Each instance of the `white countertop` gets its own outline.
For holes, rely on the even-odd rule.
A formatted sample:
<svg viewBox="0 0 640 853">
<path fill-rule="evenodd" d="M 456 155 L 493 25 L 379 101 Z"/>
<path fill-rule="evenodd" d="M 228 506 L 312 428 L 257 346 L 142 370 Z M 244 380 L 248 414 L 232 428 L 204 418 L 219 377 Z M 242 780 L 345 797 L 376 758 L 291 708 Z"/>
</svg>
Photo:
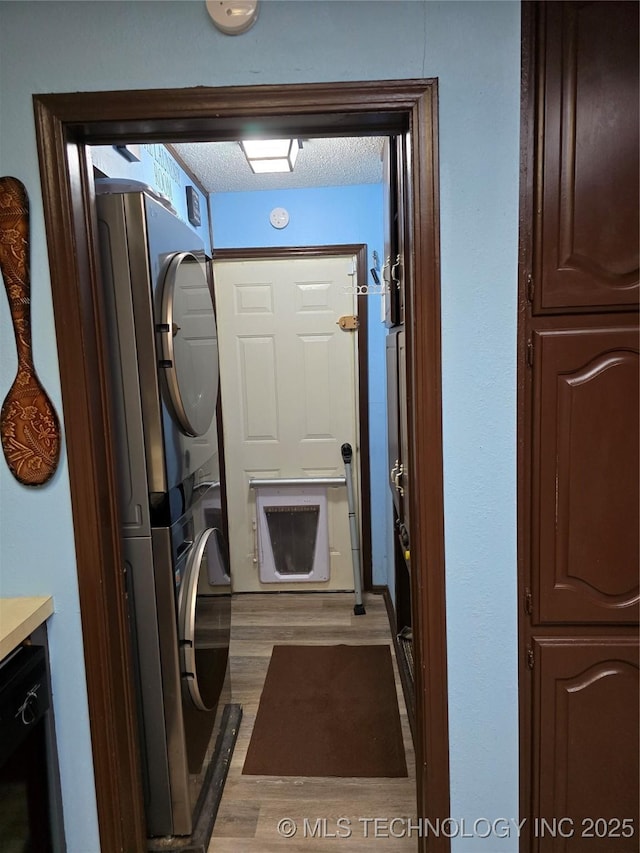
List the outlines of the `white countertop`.
<svg viewBox="0 0 640 853">
<path fill-rule="evenodd" d="M 13 597 L 11 598 L 0 598 L 0 660 L 10 653 L 27 637 L 50 617 L 53 612 L 53 599 L 49 597 Z"/>
</svg>

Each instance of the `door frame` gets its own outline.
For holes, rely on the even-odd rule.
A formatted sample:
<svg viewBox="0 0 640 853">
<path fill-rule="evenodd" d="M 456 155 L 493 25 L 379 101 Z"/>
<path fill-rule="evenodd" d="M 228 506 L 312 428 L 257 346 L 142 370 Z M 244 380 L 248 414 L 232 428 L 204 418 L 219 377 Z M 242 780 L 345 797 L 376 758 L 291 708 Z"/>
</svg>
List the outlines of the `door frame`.
<svg viewBox="0 0 640 853">
<path fill-rule="evenodd" d="M 330 245 L 296 247 L 260 247 L 215 249 L 212 245 L 213 268 L 212 273 L 215 281 L 215 260 L 293 260 L 297 258 L 317 258 L 356 255 L 356 283 L 358 287 L 357 305 L 359 322 L 358 329 L 356 364 L 355 368 L 358 376 L 358 428 L 360 495 L 360 523 L 363 589 L 370 592 L 373 586 L 372 573 L 371 513 L 370 488 L 370 467 L 368 367 L 368 304 L 363 289 L 368 279 L 367 245 L 363 244 L 334 244 Z"/>
<path fill-rule="evenodd" d="M 409 277 L 406 283 L 407 379 L 411 391 L 409 409 L 413 587 L 412 610 L 416 682 L 416 763 L 417 815 L 435 821 L 450 817 L 442 437 L 437 79 L 69 93 L 33 95 L 34 112 L 62 390 L 101 848 L 109 851 L 145 849 L 145 834 L 132 672 L 117 516 L 115 465 L 112 445 L 105 316 L 100 286 L 93 180 L 87 145 L 139 142 L 216 141 L 241 139 L 249 124 L 275 136 L 360 136 L 407 133 L 409 141 L 408 178 L 410 221 Z M 449 838 L 419 838 L 420 851 L 449 852 Z"/>
</svg>

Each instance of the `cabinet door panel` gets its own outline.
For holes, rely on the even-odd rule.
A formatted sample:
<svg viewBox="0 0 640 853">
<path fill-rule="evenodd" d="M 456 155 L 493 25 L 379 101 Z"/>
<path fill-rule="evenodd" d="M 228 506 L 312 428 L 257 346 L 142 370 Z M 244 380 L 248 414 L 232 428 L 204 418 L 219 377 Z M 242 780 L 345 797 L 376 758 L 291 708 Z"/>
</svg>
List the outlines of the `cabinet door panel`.
<svg viewBox="0 0 640 853">
<path fill-rule="evenodd" d="M 540 64 L 544 99 L 541 143 L 540 218 L 537 231 L 536 304 L 538 310 L 638 304 L 639 163 L 638 152 L 638 4 L 625 2 L 544 3 L 544 44 Z"/>
<path fill-rule="evenodd" d="M 594 637 L 590 639 L 534 639 L 534 692 L 537 697 L 534 718 L 533 818 L 528 822 L 534 853 L 629 853 L 637 849 L 639 789 L 636 762 L 630 758 L 638 755 L 638 725 L 639 711 L 638 678 L 638 642 L 633 640 Z M 622 827 L 616 821 L 633 820 L 634 837 L 624 837 Z"/>
<path fill-rule="evenodd" d="M 398 377 L 399 399 L 399 432 L 401 469 L 398 474 L 397 485 L 401 498 L 402 513 L 400 533 L 404 548 L 408 548 L 410 537 L 409 460 L 408 406 L 407 364 L 406 341 L 405 329 L 403 325 L 398 332 Z"/>
<path fill-rule="evenodd" d="M 545 330 L 534 334 L 535 367 L 534 427 L 533 562 L 539 573 L 539 589 L 533 591 L 539 622 L 632 622 L 638 619 L 639 535 L 639 404 L 638 333 L 630 327 Z"/>
<path fill-rule="evenodd" d="M 399 397 L 397 333 L 397 329 L 392 331 L 387 335 L 386 343 L 387 395 L 388 464 L 389 484 L 397 516 L 400 517 L 401 511 L 399 493 L 395 486 L 394 476 L 400 463 Z"/>
<path fill-rule="evenodd" d="M 408 392 L 406 378 L 406 342 L 404 326 L 399 326 L 389 332 L 386 343 L 387 371 L 388 441 L 389 482 L 396 512 L 398 529 L 401 534 L 404 550 L 408 547 L 409 522 L 408 471 L 409 459 L 407 397 Z"/>
<path fill-rule="evenodd" d="M 398 156 L 400 140 L 397 136 L 384 140 L 383 151 L 383 214 L 385 239 L 384 244 L 384 261 L 381 275 L 385 285 L 385 291 L 383 295 L 384 317 L 385 324 L 389 327 L 395 326 L 401 322 L 400 293 L 392 281 L 391 271 L 399 252 L 400 237 L 403 231 L 402 190 L 403 170 L 398 168 L 399 162 Z"/>
</svg>

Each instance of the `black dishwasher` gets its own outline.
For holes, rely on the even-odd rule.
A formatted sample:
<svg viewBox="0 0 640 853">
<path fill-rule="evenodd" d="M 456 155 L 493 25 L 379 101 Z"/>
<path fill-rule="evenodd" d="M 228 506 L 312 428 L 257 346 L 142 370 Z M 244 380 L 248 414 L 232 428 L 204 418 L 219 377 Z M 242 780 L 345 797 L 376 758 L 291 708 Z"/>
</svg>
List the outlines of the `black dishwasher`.
<svg viewBox="0 0 640 853">
<path fill-rule="evenodd" d="M 47 715 L 50 704 L 46 651 L 43 646 L 29 645 L 20 647 L 0 663 L 0 853 L 47 853 L 54 850 L 51 827 L 47 737 Z"/>
</svg>

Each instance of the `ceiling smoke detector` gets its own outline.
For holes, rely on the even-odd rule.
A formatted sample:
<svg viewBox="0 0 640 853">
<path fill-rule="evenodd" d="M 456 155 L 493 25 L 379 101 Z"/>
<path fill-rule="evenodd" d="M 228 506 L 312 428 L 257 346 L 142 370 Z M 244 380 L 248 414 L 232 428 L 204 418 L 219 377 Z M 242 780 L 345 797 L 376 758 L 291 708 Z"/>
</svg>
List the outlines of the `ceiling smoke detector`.
<svg viewBox="0 0 640 853">
<path fill-rule="evenodd" d="M 255 23 L 258 13 L 258 0 L 206 0 L 206 8 L 215 26 L 222 32 L 229 35 L 237 35 L 245 32 Z"/>
</svg>

